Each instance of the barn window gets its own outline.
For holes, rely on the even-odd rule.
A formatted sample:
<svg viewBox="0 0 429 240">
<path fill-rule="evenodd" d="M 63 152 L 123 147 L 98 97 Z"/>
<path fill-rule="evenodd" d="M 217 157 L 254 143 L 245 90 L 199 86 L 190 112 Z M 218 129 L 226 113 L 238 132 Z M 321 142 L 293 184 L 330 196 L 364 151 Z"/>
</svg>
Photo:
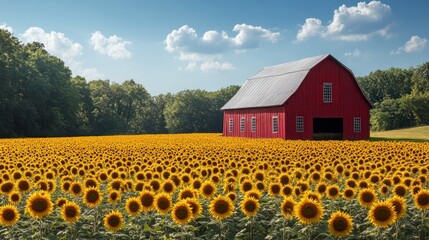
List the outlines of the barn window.
<svg viewBox="0 0 429 240">
<path fill-rule="evenodd" d="M 331 103 L 332 101 L 332 83 L 323 83 L 323 99 L 324 103 Z"/>
<path fill-rule="evenodd" d="M 359 117 L 354 117 L 353 120 L 353 132 L 358 133 L 362 132 L 361 131 L 361 118 Z"/>
<path fill-rule="evenodd" d="M 240 119 L 240 132 L 244 132 L 245 130 L 245 118 L 244 117 Z"/>
<path fill-rule="evenodd" d="M 278 118 L 277 116 L 273 116 L 272 119 L 272 125 L 273 133 L 277 133 L 278 131 Z"/>
<path fill-rule="evenodd" d="M 229 121 L 229 132 L 233 132 L 233 118 L 230 118 Z"/>
<path fill-rule="evenodd" d="M 304 132 L 304 120 L 303 116 L 297 116 L 296 119 L 296 132 Z"/>
<path fill-rule="evenodd" d="M 251 120 L 251 132 L 256 132 L 256 117 L 252 117 Z"/>
</svg>

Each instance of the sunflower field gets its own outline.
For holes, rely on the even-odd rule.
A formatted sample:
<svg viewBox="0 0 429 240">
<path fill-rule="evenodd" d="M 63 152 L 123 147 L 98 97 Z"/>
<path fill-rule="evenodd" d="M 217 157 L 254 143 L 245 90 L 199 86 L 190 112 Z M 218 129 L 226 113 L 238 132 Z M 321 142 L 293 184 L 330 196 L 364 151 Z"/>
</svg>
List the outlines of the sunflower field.
<svg viewBox="0 0 429 240">
<path fill-rule="evenodd" d="M 429 143 L 349 141 L 289 141 L 277 139 L 255 139 L 227 138 L 214 134 L 178 134 L 174 135 L 158 135 L 17 139 L 0 139 L 0 239 L 338 239 L 429 239 Z"/>
</svg>

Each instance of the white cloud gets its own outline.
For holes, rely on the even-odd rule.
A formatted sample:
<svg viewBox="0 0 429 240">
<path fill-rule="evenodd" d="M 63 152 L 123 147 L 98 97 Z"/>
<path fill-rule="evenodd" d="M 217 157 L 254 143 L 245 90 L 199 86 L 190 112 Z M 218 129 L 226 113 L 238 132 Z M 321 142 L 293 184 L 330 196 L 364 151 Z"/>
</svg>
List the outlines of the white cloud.
<svg viewBox="0 0 429 240">
<path fill-rule="evenodd" d="M 201 71 L 206 71 L 223 70 L 232 70 L 236 68 L 230 63 L 226 62 L 222 63 L 217 61 L 208 60 L 210 61 L 203 62 L 200 67 Z"/>
<path fill-rule="evenodd" d="M 325 28 L 322 24 L 321 20 L 314 18 L 307 18 L 304 24 L 305 25 L 302 25 L 300 30 L 299 30 L 296 38 L 298 41 L 302 41 L 310 37 L 321 35 L 325 30 L 323 29 Z"/>
<path fill-rule="evenodd" d="M 230 70 L 235 68 L 231 63 L 221 61 L 223 53 L 235 51 L 236 52 L 243 52 L 248 49 L 254 49 L 259 47 L 262 42 L 269 42 L 273 43 L 277 42 L 280 36 L 280 32 L 274 32 L 263 28 L 259 26 L 255 26 L 244 24 L 238 24 L 234 26 L 233 31 L 238 33 L 234 37 L 230 37 L 225 31 L 220 32 L 213 30 L 207 31 L 200 38 L 197 34 L 195 30 L 187 25 L 184 25 L 178 29 L 175 29 L 168 34 L 164 42 L 165 46 L 165 50 L 172 53 L 177 52 L 179 55 L 178 59 L 189 62 L 185 70 L 194 70 L 198 68 L 203 71 L 224 70 Z"/>
<path fill-rule="evenodd" d="M 376 35 L 385 37 L 389 35 L 389 30 L 391 10 L 390 6 L 382 3 L 379 1 L 372 1 L 368 3 L 363 2 L 359 2 L 357 6 L 347 7 L 344 4 L 334 11 L 333 17 L 328 26 L 323 26 L 321 20 L 316 18 L 307 18 L 305 22 L 301 27 L 297 34 L 296 40 L 302 41 L 310 37 L 319 36 L 321 37 L 345 41 L 365 41 Z"/>
<path fill-rule="evenodd" d="M 98 70 L 94 68 L 84 68 L 82 62 L 75 59 L 79 56 L 83 54 L 83 49 L 82 45 L 73 41 L 66 37 L 64 33 L 52 31 L 47 33 L 44 29 L 37 27 L 29 27 L 24 33 L 20 35 L 20 40 L 24 42 L 24 43 L 39 42 L 44 44 L 46 50 L 51 54 L 63 60 L 67 66 L 71 69 L 74 75 L 80 75 L 84 77 L 89 80 L 92 80 L 104 77 L 104 74 L 98 72 Z"/>
<path fill-rule="evenodd" d="M 348 52 L 344 54 L 344 56 L 349 57 L 358 57 L 362 55 L 362 51 L 360 49 L 356 49 L 352 52 Z"/>
<path fill-rule="evenodd" d="M 412 36 L 405 44 L 404 46 L 400 47 L 396 50 L 392 51 L 391 54 L 399 54 L 403 52 L 408 53 L 415 52 L 419 52 L 424 50 L 426 46 L 427 42 L 427 39 L 423 38 L 421 38 L 418 36 Z"/>
<path fill-rule="evenodd" d="M 0 29 L 3 29 L 9 31 L 11 33 L 13 33 L 13 28 L 12 27 L 7 25 L 7 24 L 3 22 L 1 23 L 0 24 Z"/>
<path fill-rule="evenodd" d="M 133 55 L 132 54 L 126 47 L 128 45 L 132 43 L 129 41 L 125 41 L 121 38 L 115 35 L 107 37 L 106 37 L 99 31 L 95 31 L 97 32 L 92 33 L 90 41 L 90 43 L 96 51 L 102 54 L 107 55 L 113 58 L 114 59 L 124 59 L 129 58 Z"/>
</svg>

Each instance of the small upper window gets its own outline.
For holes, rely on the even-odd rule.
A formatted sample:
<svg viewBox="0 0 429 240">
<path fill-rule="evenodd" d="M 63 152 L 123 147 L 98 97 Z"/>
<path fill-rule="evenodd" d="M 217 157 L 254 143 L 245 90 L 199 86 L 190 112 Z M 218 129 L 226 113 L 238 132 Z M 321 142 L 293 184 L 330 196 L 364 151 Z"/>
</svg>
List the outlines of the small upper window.
<svg viewBox="0 0 429 240">
<path fill-rule="evenodd" d="M 358 133 L 362 132 L 361 131 L 361 118 L 359 117 L 354 117 L 353 120 L 353 132 Z"/>
<path fill-rule="evenodd" d="M 252 117 L 251 120 L 251 132 L 256 132 L 256 117 Z"/>
<path fill-rule="evenodd" d="M 304 132 L 304 120 L 303 116 L 297 116 L 296 119 L 296 132 Z"/>
<path fill-rule="evenodd" d="M 233 122 L 233 118 L 230 118 L 229 121 L 229 132 L 233 132 L 233 124 L 234 126 Z"/>
<path fill-rule="evenodd" d="M 332 83 L 323 83 L 323 99 L 324 103 L 331 103 L 332 101 Z"/>
<path fill-rule="evenodd" d="M 240 132 L 244 132 L 245 130 L 245 118 L 241 118 L 240 121 Z"/>
<path fill-rule="evenodd" d="M 279 117 L 276 116 L 272 117 L 272 125 L 273 133 L 277 133 L 278 131 L 278 118 Z"/>
</svg>

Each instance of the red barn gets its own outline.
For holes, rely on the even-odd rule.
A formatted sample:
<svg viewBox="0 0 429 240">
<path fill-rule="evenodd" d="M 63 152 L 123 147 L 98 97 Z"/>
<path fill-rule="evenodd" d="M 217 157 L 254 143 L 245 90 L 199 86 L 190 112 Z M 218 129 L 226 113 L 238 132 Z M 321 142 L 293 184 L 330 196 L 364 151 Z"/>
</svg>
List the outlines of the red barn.
<svg viewBox="0 0 429 240">
<path fill-rule="evenodd" d="M 223 135 L 228 136 L 259 138 L 308 139 L 338 139 L 353 140 L 369 138 L 370 118 L 369 112 L 372 105 L 361 90 L 351 70 L 332 56 L 327 54 L 264 68 L 255 75 L 247 80 L 238 91 L 222 108 L 224 112 Z"/>
</svg>

